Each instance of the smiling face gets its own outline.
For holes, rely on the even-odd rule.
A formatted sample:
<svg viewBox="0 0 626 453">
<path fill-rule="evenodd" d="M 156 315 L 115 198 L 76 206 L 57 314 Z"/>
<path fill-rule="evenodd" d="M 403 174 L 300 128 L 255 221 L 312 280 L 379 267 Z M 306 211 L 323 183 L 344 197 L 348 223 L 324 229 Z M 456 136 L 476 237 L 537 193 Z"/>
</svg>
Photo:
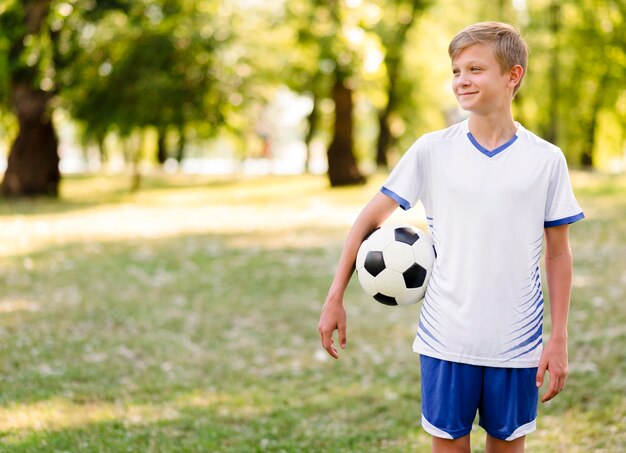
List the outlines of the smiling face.
<svg viewBox="0 0 626 453">
<path fill-rule="evenodd" d="M 492 113 L 502 112 L 510 108 L 515 86 L 523 74 L 523 70 L 519 64 L 507 71 L 503 70 L 496 58 L 495 53 L 491 45 L 482 43 L 469 46 L 461 50 L 452 61 L 452 68 L 453 76 L 452 87 L 459 103 L 462 108 L 473 113 L 484 115 Z"/>
</svg>

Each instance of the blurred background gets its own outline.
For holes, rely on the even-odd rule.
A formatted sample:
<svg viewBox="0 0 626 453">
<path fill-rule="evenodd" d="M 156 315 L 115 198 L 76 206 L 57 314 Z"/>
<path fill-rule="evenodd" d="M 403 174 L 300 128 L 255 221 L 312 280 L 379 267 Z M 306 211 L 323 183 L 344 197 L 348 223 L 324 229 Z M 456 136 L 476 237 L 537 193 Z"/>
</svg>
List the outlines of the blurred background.
<svg viewBox="0 0 626 453">
<path fill-rule="evenodd" d="M 526 127 L 563 148 L 571 167 L 593 168 L 608 172 L 622 172 L 626 165 L 626 3 L 622 0 L 497 0 L 273 0 L 148 0 L 44 0 L 32 1 L 4 0 L 0 5 L 0 170 L 6 171 L 2 184 L 3 195 L 58 194 L 58 182 L 63 174 L 97 172 L 132 172 L 139 186 L 141 173 L 155 171 L 207 174 L 268 174 L 327 173 L 332 186 L 357 183 L 376 169 L 393 165 L 418 135 L 462 119 L 450 90 L 450 65 L 446 45 L 459 29 L 478 20 L 504 20 L 519 26 L 531 48 L 529 73 L 515 101 L 515 117 Z"/>
<path fill-rule="evenodd" d="M 419 304 L 399 309 L 383 306 L 367 296 L 353 279 L 345 295 L 348 318 L 348 347 L 335 362 L 321 349 L 317 324 L 346 233 L 366 202 L 378 191 L 390 169 L 419 135 L 465 118 L 452 94 L 448 42 L 462 27 L 480 20 L 505 20 L 519 26 L 531 47 L 530 69 L 514 102 L 515 117 L 527 128 L 562 147 L 569 162 L 574 191 L 587 217 L 570 228 L 575 267 L 570 315 L 570 364 L 566 391 L 540 408 L 537 429 L 526 441 L 532 453 L 610 453 L 626 451 L 626 205 L 626 0 L 0 0 L 0 452 L 374 452 L 397 453 L 430 451 L 431 438 L 420 427 L 419 365 L 411 346 L 417 327 Z M 427 228 L 422 207 L 397 212 L 389 221 Z M 476 425 L 472 451 L 484 451 L 484 435 Z M 546 312 L 544 335 L 548 338 L 551 320 Z"/>
</svg>

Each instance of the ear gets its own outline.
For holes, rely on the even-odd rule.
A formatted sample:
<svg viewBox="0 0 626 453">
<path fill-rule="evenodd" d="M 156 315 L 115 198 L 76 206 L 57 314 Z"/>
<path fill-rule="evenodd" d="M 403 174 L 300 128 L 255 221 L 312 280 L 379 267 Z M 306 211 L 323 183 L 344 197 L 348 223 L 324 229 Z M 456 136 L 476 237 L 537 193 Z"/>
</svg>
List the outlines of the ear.
<svg viewBox="0 0 626 453">
<path fill-rule="evenodd" d="M 509 86 L 514 87 L 519 83 L 524 73 L 524 70 L 521 65 L 515 65 L 510 69 L 509 74 Z"/>
</svg>

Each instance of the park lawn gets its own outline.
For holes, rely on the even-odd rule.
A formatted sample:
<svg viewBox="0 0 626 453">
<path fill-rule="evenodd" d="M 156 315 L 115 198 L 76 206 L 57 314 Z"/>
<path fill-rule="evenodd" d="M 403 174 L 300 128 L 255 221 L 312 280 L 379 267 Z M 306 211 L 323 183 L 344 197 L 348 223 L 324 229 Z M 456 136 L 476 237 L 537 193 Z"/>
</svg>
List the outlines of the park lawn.
<svg viewBox="0 0 626 453">
<path fill-rule="evenodd" d="M 362 206 L 375 192 L 383 179 L 374 176 L 367 186 L 331 190 L 322 176 L 244 178 L 156 176 L 147 179 L 140 194 L 129 194 L 124 176 L 65 177 L 61 200 L 39 200 L 0 204 L 0 451 L 163 452 L 420 452 L 429 450 L 430 438 L 418 427 L 420 391 L 417 355 L 411 352 L 418 307 L 390 308 L 369 300 L 353 280 L 346 297 L 349 320 L 348 348 L 336 362 L 321 350 L 315 325 L 345 234 Z M 570 326 L 570 374 L 566 391 L 554 401 L 540 407 L 538 430 L 526 440 L 529 452 L 626 452 L 626 311 L 622 309 L 626 285 L 626 178 L 574 172 L 573 179 L 577 196 L 588 218 L 570 228 L 575 270 Z M 425 227 L 420 209 L 394 214 L 393 220 Z M 484 444 L 482 431 L 477 429 L 473 441 L 477 452 Z"/>
</svg>

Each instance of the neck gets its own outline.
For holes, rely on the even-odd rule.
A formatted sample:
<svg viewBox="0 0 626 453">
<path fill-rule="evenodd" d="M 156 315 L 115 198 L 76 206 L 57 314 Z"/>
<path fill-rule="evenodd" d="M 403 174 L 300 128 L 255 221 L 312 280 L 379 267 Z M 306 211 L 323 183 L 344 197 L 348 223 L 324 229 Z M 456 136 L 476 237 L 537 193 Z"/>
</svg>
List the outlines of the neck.
<svg viewBox="0 0 626 453">
<path fill-rule="evenodd" d="M 480 115 L 473 113 L 470 117 L 468 125 L 470 132 L 479 143 L 488 149 L 494 149 L 510 140 L 515 134 L 517 130 L 517 126 L 510 111 L 507 115 Z"/>
</svg>

